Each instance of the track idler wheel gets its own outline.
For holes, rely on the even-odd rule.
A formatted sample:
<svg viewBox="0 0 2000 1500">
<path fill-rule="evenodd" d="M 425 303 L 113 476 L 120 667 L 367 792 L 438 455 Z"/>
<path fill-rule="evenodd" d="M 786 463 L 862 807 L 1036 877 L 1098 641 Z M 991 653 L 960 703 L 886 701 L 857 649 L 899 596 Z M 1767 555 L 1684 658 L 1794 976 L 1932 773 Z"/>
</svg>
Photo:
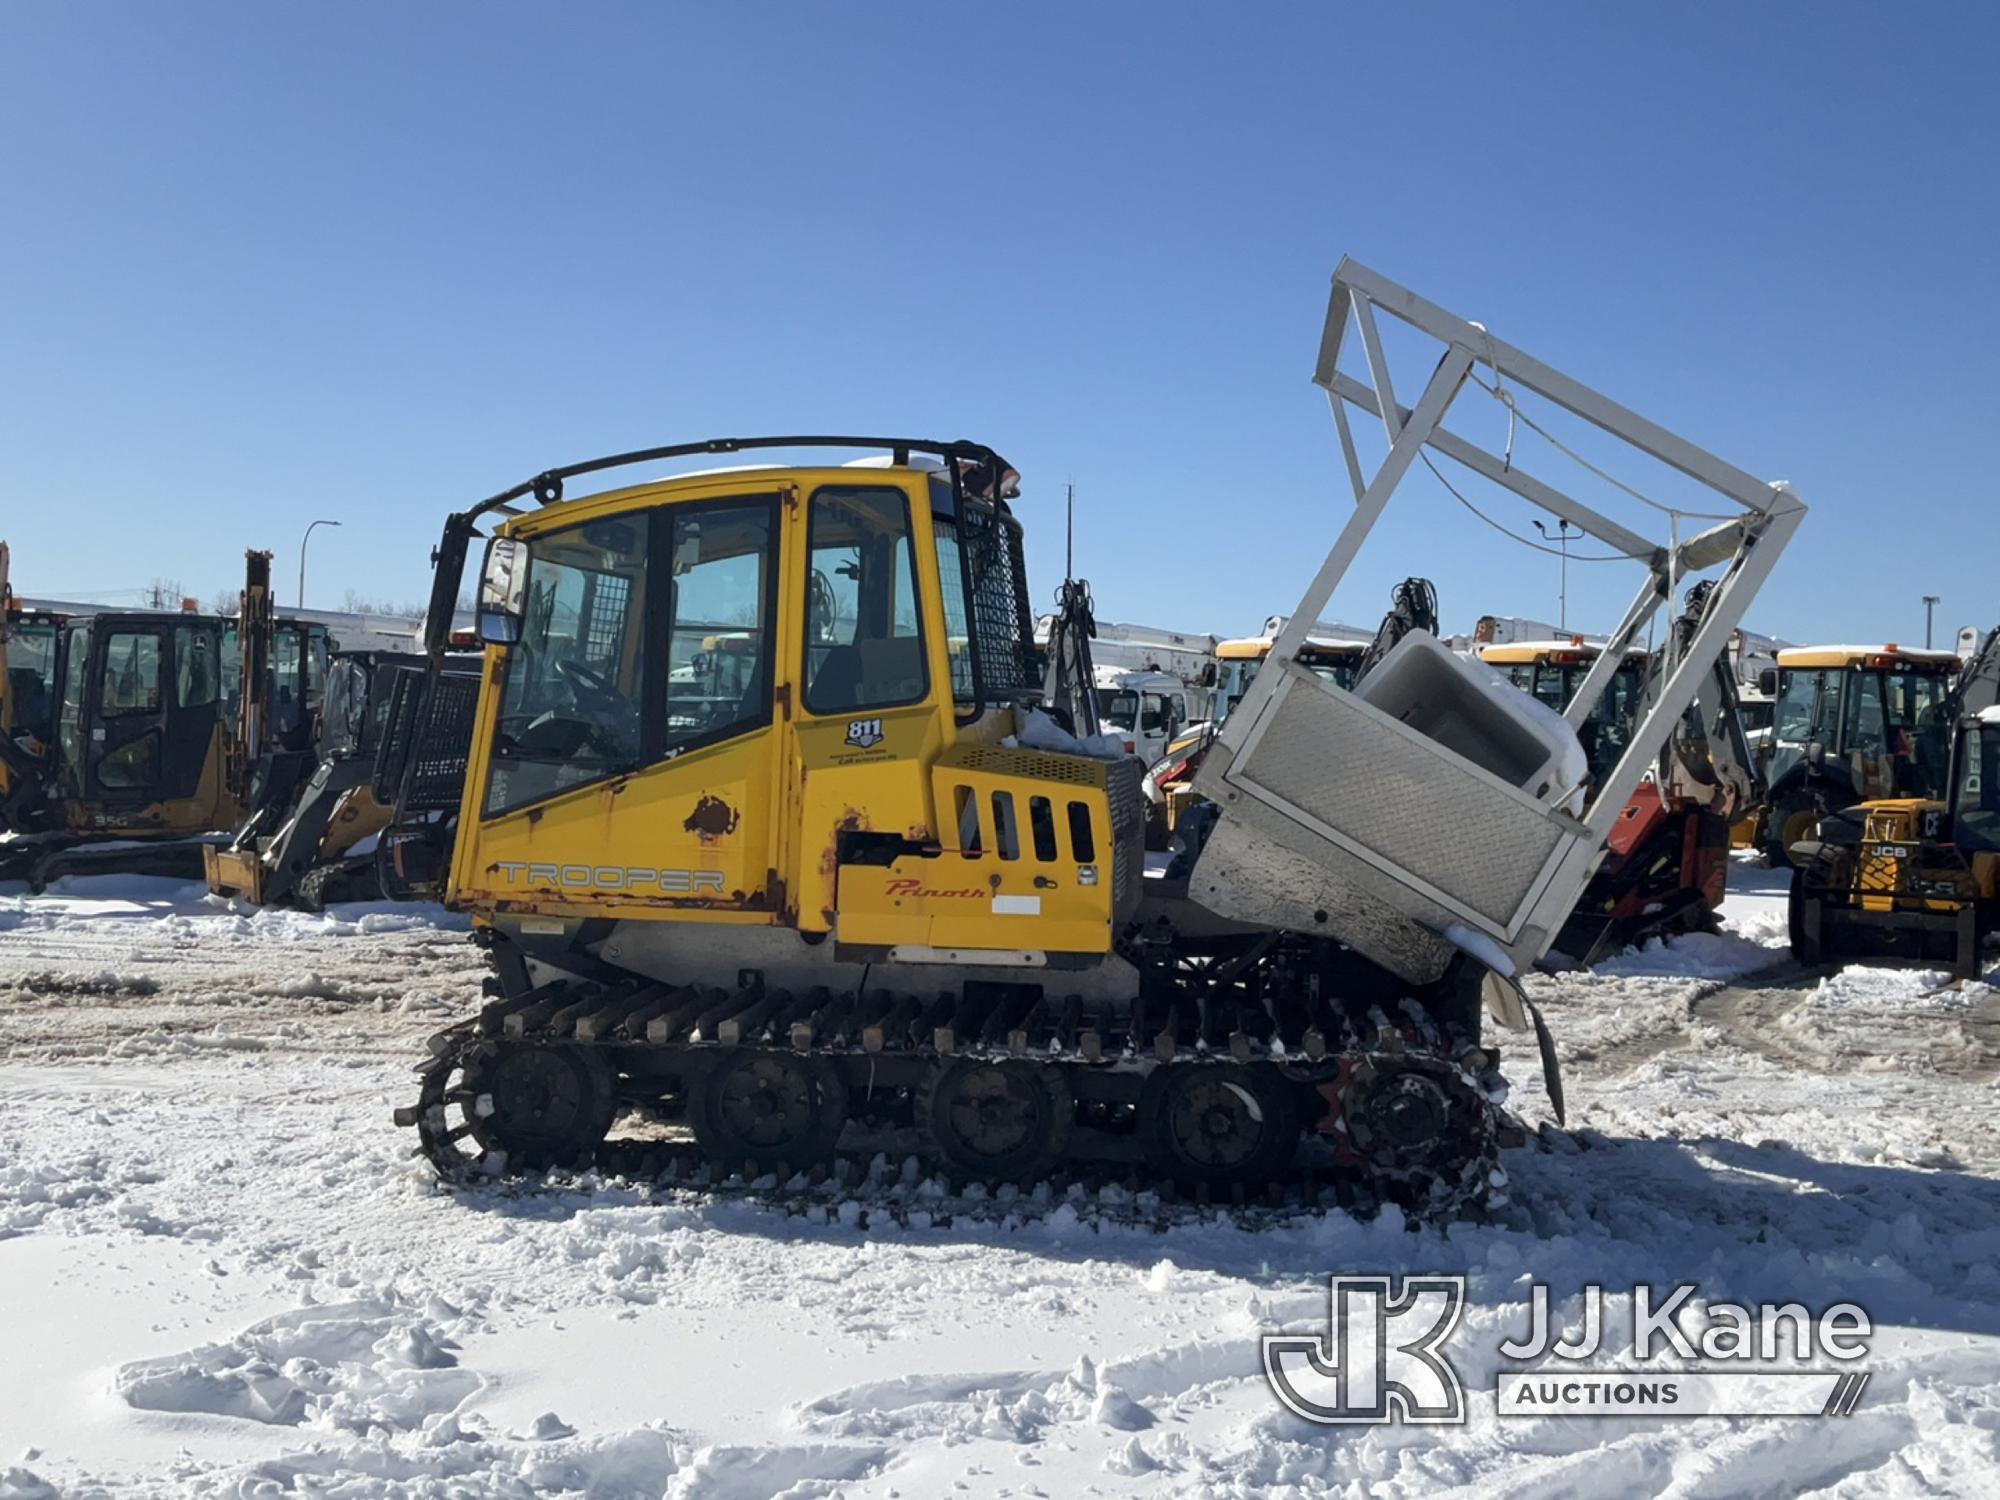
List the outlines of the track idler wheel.
<svg viewBox="0 0 2000 1500">
<path fill-rule="evenodd" d="M 940 1069 L 922 1095 L 918 1120 L 945 1161 L 972 1177 L 999 1182 L 1040 1178 L 1060 1160 L 1067 1146 L 1074 1118 L 1074 1100 L 1067 1082 L 1057 1068 L 1019 1060 L 995 1061 L 965 1056 Z"/>
<path fill-rule="evenodd" d="M 1149 1166 L 1159 1175 L 1182 1185 L 1261 1184 L 1281 1174 L 1293 1163 L 1302 1122 L 1291 1087 L 1273 1068 L 1224 1063 L 1176 1062 L 1155 1069 L 1146 1082 L 1138 1104 L 1138 1137 Z"/>
<path fill-rule="evenodd" d="M 473 1095 L 470 1119 L 474 1139 L 489 1152 L 504 1151 L 508 1167 L 532 1169 L 582 1164 L 590 1160 L 608 1132 L 616 1112 L 616 1095 L 612 1073 L 604 1059 L 593 1049 L 565 1046 L 502 1045 L 486 1055 L 475 1053 L 466 1064 L 464 1088 Z"/>
<path fill-rule="evenodd" d="M 1497 1161 L 1497 1139 L 1492 1111 L 1473 1085 L 1450 1065 L 1437 1059 L 1363 1058 L 1350 1073 L 1341 1097 L 1346 1145 L 1381 1192 L 1408 1207 L 1425 1208 L 1479 1202 L 1485 1197 L 1489 1176 Z"/>
<path fill-rule="evenodd" d="M 780 1052 L 746 1048 L 734 1051 L 694 1080 L 689 1113 L 698 1145 L 719 1168 L 731 1171 L 746 1163 L 766 1172 L 783 1168 L 795 1171 L 818 1165 L 832 1158 L 847 1115 L 846 1089 L 834 1071 L 813 1058 Z"/>
</svg>

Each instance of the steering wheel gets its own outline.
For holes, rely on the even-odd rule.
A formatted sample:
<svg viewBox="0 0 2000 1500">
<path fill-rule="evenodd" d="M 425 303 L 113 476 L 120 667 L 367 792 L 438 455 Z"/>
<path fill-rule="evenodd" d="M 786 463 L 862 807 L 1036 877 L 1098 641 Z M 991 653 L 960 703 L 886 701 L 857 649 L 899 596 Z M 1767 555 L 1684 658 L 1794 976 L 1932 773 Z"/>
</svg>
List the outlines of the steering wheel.
<svg viewBox="0 0 2000 1500">
<path fill-rule="evenodd" d="M 607 675 L 576 660 L 564 658 L 555 663 L 554 672 L 573 690 L 579 710 L 607 715 L 617 715 L 625 709 L 628 700 Z"/>
</svg>

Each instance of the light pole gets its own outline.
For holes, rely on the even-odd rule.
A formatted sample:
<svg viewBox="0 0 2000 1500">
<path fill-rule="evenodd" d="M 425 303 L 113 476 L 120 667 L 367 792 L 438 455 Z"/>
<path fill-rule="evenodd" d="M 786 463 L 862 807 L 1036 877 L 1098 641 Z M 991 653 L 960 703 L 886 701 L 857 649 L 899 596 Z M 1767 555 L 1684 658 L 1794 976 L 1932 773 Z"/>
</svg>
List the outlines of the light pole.
<svg viewBox="0 0 2000 1500">
<path fill-rule="evenodd" d="M 1559 518 L 1557 530 L 1552 532 L 1541 520 L 1535 519 L 1533 523 L 1544 538 L 1558 540 L 1561 553 L 1559 601 L 1559 629 L 1566 630 L 1567 541 L 1569 536 L 1581 534 L 1581 528 L 1573 528 L 1566 518 Z"/>
<path fill-rule="evenodd" d="M 306 547 L 313 529 L 321 525 L 339 527 L 342 523 L 338 520 L 318 519 L 309 524 L 302 538 L 299 564 L 298 607 L 303 608 L 305 600 L 306 554 Z"/>
<path fill-rule="evenodd" d="M 1925 649 L 1930 650 L 1932 646 L 1934 608 L 1941 600 L 1940 596 L 1924 595 L 1922 599 L 1926 612 Z"/>
</svg>

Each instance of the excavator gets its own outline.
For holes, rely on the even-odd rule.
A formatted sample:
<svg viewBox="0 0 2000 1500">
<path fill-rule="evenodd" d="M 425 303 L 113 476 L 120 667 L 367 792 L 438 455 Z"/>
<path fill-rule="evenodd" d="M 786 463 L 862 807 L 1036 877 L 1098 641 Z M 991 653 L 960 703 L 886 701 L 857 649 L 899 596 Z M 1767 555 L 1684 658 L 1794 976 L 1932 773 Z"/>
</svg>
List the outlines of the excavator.
<svg viewBox="0 0 2000 1500">
<path fill-rule="evenodd" d="M 1948 736 L 1950 748 L 1934 794 L 1874 797 L 1827 814 L 1786 851 L 1793 868 L 1789 907 L 1791 948 L 1801 963 L 1819 965 L 1859 958 L 1945 965 L 1961 981 L 1979 976 L 1986 939 L 2000 926 L 2000 628 L 1992 630 L 1917 731 Z"/>
<path fill-rule="evenodd" d="M 1340 535 L 1198 773 L 1213 825 L 1180 878 L 1146 876 L 1138 761 L 1092 753 L 1089 676 L 1050 670 L 1033 647 L 1017 470 L 976 441 L 810 436 L 683 442 L 550 469 L 446 520 L 425 636 L 436 682 L 472 544 L 485 538 L 476 612 L 486 651 L 446 899 L 471 918 L 492 970 L 482 1008 L 430 1039 L 414 1101 L 395 1114 L 447 1181 L 577 1164 L 641 1172 L 697 1161 L 703 1182 L 814 1179 L 905 1146 L 956 1178 L 998 1185 L 1100 1170 L 1202 1195 L 1281 1192 L 1322 1170 L 1424 1218 L 1479 1212 L 1499 1181 L 1499 1146 L 1519 1137 L 1482 1016 L 1535 1036 L 1558 1113 L 1553 1043 L 1517 976 L 1548 950 L 1622 809 L 1805 511 L 1789 488 L 1760 481 L 1350 259 L 1336 271 L 1316 379 L 1331 399 L 1356 496 Z M 1630 556 L 1644 580 L 1612 643 L 1615 661 L 1682 577 L 1724 569 L 1708 611 L 1602 783 L 1588 786 L 1575 729 L 1606 684 L 1593 669 L 1562 718 L 1492 688 L 1427 632 L 1409 631 L 1350 692 L 1301 662 L 1310 627 L 1418 455 L 1466 467 Z M 1460 392 L 1495 382 L 1576 415 L 1710 490 L 1732 519 L 1677 541 L 1650 540 L 1441 424 Z M 1396 401 L 1377 318 L 1398 318 L 1443 349 L 1412 409 Z M 571 493 L 587 475 L 780 451 L 803 457 Z M 722 627 L 749 642 L 727 691 L 680 668 Z M 1349 431 L 1349 407 L 1383 421 L 1389 450 L 1370 477 Z"/>
<path fill-rule="evenodd" d="M 240 619 L 184 612 L 105 612 L 69 618 L 54 635 L 56 698 L 54 734 L 30 746 L 10 735 L 5 830 L 17 836 L 0 847 L 0 879 L 26 879 L 36 888 L 65 874 L 117 872 L 199 877 L 207 834 L 238 822 L 271 755 L 309 741 L 329 643 L 324 626 L 274 618 L 269 605 L 269 552 L 250 552 Z"/>
</svg>

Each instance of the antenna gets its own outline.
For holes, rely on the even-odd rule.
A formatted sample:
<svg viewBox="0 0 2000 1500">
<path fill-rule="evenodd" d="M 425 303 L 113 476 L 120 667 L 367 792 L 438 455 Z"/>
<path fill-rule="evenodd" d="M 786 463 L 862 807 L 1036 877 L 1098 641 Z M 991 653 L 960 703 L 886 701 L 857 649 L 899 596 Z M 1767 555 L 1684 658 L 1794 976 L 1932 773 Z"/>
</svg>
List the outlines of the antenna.
<svg viewBox="0 0 2000 1500">
<path fill-rule="evenodd" d="M 1073 482 L 1066 486 L 1066 549 L 1065 578 L 1074 579 L 1073 545 L 1074 539 L 1074 487 Z"/>
</svg>

